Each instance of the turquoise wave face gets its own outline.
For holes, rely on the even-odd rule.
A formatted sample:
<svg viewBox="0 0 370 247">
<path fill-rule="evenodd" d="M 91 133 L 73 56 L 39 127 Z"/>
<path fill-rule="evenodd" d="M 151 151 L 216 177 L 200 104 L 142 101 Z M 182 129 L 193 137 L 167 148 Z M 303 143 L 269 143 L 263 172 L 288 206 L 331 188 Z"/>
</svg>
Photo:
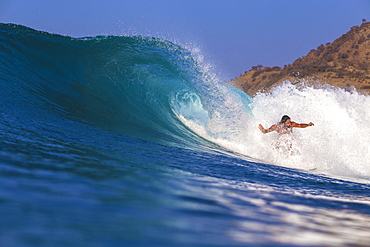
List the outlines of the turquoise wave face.
<svg viewBox="0 0 370 247">
<path fill-rule="evenodd" d="M 206 127 L 209 116 L 220 109 L 220 102 L 224 101 L 221 91 L 227 89 L 208 76 L 189 51 L 171 42 L 156 38 L 136 36 L 132 37 L 119 37 L 115 36 L 83 38 L 78 39 L 36 31 L 22 26 L 1 23 L 0 32 L 2 57 L 0 68 L 3 75 L 2 84 L 6 85 L 6 90 L 2 92 L 2 96 L 8 98 L 6 109 L 14 108 L 18 111 L 33 112 L 37 115 L 54 115 L 147 140 L 159 142 L 192 142 L 201 140 L 178 120 L 180 115 L 193 120 Z"/>
<path fill-rule="evenodd" d="M 2 84 L 8 85 L 1 95 L 7 99 L 8 105 L 3 107 L 10 107 L 19 111 L 39 111 L 43 108 L 43 114 L 57 114 L 67 118 L 123 133 L 147 139 L 159 132 L 162 136 L 176 134 L 172 123 L 174 118 L 169 105 L 168 96 L 171 92 L 185 88 L 195 76 L 187 73 L 196 66 L 188 52 L 169 42 L 160 39 L 139 37 L 102 37 L 78 39 L 49 34 L 14 25 L 1 25 L 2 57 L 1 68 L 3 76 Z"/>
</svg>

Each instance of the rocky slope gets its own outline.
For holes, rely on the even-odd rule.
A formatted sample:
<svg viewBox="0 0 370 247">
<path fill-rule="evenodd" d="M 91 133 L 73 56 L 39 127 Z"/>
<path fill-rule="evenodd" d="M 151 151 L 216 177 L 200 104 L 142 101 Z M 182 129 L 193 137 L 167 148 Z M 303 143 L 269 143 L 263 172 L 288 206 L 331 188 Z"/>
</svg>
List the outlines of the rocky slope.
<svg viewBox="0 0 370 247">
<path fill-rule="evenodd" d="M 244 91 L 248 94 L 252 96 L 259 92 L 267 92 L 284 81 L 288 80 L 295 84 L 304 82 L 314 84 L 327 84 L 343 88 L 350 89 L 354 87 L 358 91 L 366 94 L 370 94 L 370 22 L 365 22 L 360 26 L 355 26 L 349 31 L 331 43 L 325 45 L 321 45 L 316 49 L 311 50 L 306 56 L 299 58 L 290 65 L 286 65 L 283 69 L 277 66 L 273 67 L 253 66 L 252 69 L 231 81 L 230 84 Z"/>
</svg>

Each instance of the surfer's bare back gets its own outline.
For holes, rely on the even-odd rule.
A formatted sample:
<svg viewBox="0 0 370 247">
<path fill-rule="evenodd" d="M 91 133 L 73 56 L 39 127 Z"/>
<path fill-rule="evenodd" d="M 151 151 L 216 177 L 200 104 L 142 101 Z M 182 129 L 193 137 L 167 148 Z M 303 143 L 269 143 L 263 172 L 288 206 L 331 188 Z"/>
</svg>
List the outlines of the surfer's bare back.
<svg viewBox="0 0 370 247">
<path fill-rule="evenodd" d="M 272 125 L 270 128 L 266 129 L 260 124 L 258 126 L 261 131 L 261 132 L 265 134 L 273 131 L 277 131 L 280 134 L 287 134 L 292 133 L 292 128 L 295 127 L 301 128 L 305 128 L 309 126 L 313 126 L 315 125 L 311 122 L 307 124 L 301 123 L 303 124 L 299 124 L 291 121 L 290 117 L 286 115 L 284 115 L 279 123 Z"/>
</svg>

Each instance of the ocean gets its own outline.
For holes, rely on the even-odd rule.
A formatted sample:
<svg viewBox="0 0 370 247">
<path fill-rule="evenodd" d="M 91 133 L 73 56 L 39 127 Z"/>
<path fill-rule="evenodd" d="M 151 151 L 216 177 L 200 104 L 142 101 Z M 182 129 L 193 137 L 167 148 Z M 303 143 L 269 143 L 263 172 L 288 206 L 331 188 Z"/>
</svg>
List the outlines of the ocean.
<svg viewBox="0 0 370 247">
<path fill-rule="evenodd" d="M 106 36 L 75 38 L 43 32 L 12 24 L 0 24 L 0 245 L 5 247 L 24 246 L 370 246 L 370 96 L 329 86 L 284 83 L 269 94 L 258 94 L 252 97 L 222 82 L 197 49 L 155 37 L 131 36 Z M 299 123 L 314 122 L 314 126 L 302 129 L 296 128 L 288 140 L 280 140 L 276 132 L 263 135 L 258 128 L 258 123 L 268 128 L 286 114 Z M 288 148 L 280 143 L 289 143 Z"/>
</svg>

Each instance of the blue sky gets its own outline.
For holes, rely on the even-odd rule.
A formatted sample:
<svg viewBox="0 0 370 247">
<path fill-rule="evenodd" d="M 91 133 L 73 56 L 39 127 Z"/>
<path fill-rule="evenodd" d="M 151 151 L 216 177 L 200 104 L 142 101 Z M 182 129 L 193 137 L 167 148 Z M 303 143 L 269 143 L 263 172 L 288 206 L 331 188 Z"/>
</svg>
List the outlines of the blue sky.
<svg viewBox="0 0 370 247">
<path fill-rule="evenodd" d="M 206 59 L 224 79 L 230 79 L 240 75 L 255 65 L 260 64 L 267 66 L 281 66 L 292 63 L 296 59 L 305 55 L 311 50 L 322 44 L 331 42 L 345 33 L 353 26 L 361 24 L 363 18 L 370 21 L 370 0 L 288 0 L 282 1 L 274 0 L 140 0 L 6 0 L 0 0 L 0 22 L 21 24 L 39 30 L 76 37 L 102 35 L 146 35 L 160 37 L 192 47 L 199 48 Z"/>
</svg>

